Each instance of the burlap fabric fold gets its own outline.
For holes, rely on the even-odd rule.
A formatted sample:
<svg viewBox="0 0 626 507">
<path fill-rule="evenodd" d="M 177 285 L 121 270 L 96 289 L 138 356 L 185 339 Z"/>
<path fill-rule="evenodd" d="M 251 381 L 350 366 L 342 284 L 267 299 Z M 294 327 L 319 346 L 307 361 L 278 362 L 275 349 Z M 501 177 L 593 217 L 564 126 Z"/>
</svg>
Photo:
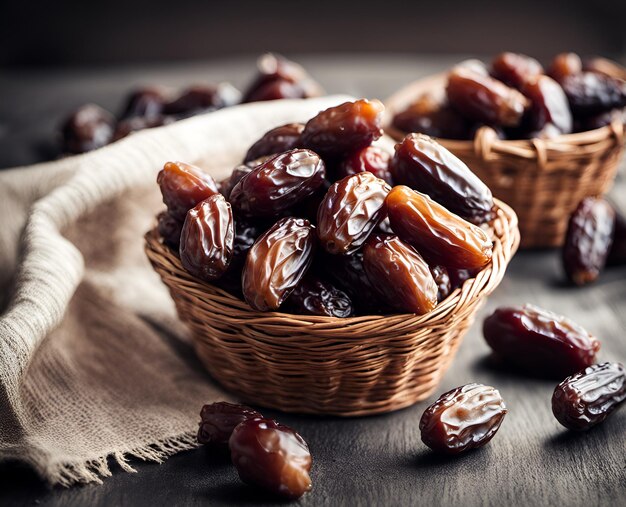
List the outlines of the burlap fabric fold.
<svg viewBox="0 0 626 507">
<path fill-rule="evenodd" d="M 129 457 L 160 461 L 175 452 L 194 447 L 199 409 L 205 401 L 229 398 L 202 370 L 177 319 L 169 294 L 149 265 L 143 251 L 143 234 L 153 223 L 156 212 L 163 208 L 154 178 L 166 160 L 180 160 L 196 163 L 219 180 L 241 159 L 247 147 L 265 131 L 284 122 L 305 121 L 320 110 L 350 98 L 335 96 L 326 98 L 243 105 L 186 120 L 166 127 L 144 131 L 95 152 L 46 164 L 0 172 L 0 343 L 0 460 L 15 459 L 28 463 L 51 484 L 70 485 L 77 482 L 98 482 L 109 475 L 112 460 L 130 472 Z"/>
</svg>

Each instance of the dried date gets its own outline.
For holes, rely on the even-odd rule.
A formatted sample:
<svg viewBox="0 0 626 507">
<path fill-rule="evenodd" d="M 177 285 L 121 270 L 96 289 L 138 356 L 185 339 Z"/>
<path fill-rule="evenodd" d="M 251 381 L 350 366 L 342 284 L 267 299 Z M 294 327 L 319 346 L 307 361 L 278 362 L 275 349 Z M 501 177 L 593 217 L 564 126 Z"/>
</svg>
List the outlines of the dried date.
<svg viewBox="0 0 626 507">
<path fill-rule="evenodd" d="M 383 205 L 390 188 L 384 181 L 375 177 L 372 173 L 364 172 L 343 179 L 333 184 L 319 206 L 317 221 L 318 235 L 321 244 L 330 254 L 348 254 L 357 250 L 365 241 L 369 235 L 384 217 Z"/>
<path fill-rule="evenodd" d="M 535 306 L 527 304 L 521 307 L 500 307 L 490 316 L 485 319 L 483 325 L 483 333 L 487 342 L 497 355 L 524 371 L 533 375 L 561 378 L 594 363 L 600 344 L 597 339 L 571 320 Z"/>
<path fill-rule="evenodd" d="M 436 266 L 431 266 L 430 270 L 438 290 L 437 291 L 437 299 L 439 303 L 449 296 L 453 289 L 449 273 L 447 269 L 443 266 L 439 265 L 434 265 Z"/>
<path fill-rule="evenodd" d="M 248 484 L 260 487 L 273 493 L 291 499 L 298 498 L 311 489 L 312 485 L 309 474 L 312 461 L 308 446 L 302 437 L 291 428 L 270 419 L 248 419 L 237 426 L 230 437 L 229 444 L 232 460 L 242 481 Z"/>
<path fill-rule="evenodd" d="M 575 53 L 563 53 L 559 54 L 553 59 L 548 72 L 550 76 L 561 84 L 566 77 L 582 73 L 583 65 L 579 56 Z"/>
<path fill-rule="evenodd" d="M 314 194 L 316 190 L 322 186 L 325 178 L 325 165 L 321 158 L 314 152 L 302 149 L 295 149 L 274 156 L 262 163 L 238 182 L 233 188 L 229 198 L 236 211 L 243 217 L 267 217 L 278 216 L 282 212 L 292 207 L 303 199 Z"/>
<path fill-rule="evenodd" d="M 583 116 L 589 116 L 596 115 L 617 108 L 621 108 L 626 106 L 626 81 L 619 80 L 608 76 L 591 72 L 581 72 L 581 73 L 568 76 L 562 79 L 561 84 L 570 104 L 570 107 L 574 115 Z"/>
<path fill-rule="evenodd" d="M 485 222 L 492 218 L 493 198 L 490 190 L 462 161 L 430 137 L 419 134 L 409 134 L 402 142 L 396 145 L 395 152 L 389 168 L 396 184 L 406 185 L 429 196 L 452 212 L 473 223 L 478 224 Z"/>
<path fill-rule="evenodd" d="M 294 289 L 305 275 L 312 262 L 315 244 L 314 229 L 307 220 L 289 217 L 280 220 L 272 227 L 258 238 L 248 253 L 242 276 L 242 287 L 244 298 L 253 309 L 261 311 L 277 310 Z"/>
<path fill-rule="evenodd" d="M 311 275 L 307 275 L 296 287 L 289 297 L 285 302 L 285 309 L 291 313 L 302 315 L 312 315 L 345 318 L 353 315 L 354 311 L 351 299 L 347 294 L 330 283 L 315 276 Z"/>
<path fill-rule="evenodd" d="M 494 58 L 491 69 L 491 75 L 507 85 L 515 88 L 521 90 L 527 82 L 535 79 L 544 74 L 544 70 L 541 64 L 535 59 L 523 54 L 508 52 L 504 52 Z"/>
<path fill-rule="evenodd" d="M 491 440 L 499 429 L 507 412 L 505 404 L 498 390 L 492 387 L 475 383 L 470 383 L 447 392 L 440 396 L 437 401 L 427 408 L 421 417 L 420 424 L 421 438 L 424 443 L 434 451 L 450 454 L 457 454 L 483 446 Z"/>
<path fill-rule="evenodd" d="M 195 85 L 186 90 L 174 100 L 163 105 L 163 113 L 167 115 L 173 115 L 179 117 L 187 117 L 202 112 L 211 111 L 234 105 L 238 103 L 240 99 L 240 92 L 228 83 L 222 83 L 216 86 L 210 85 Z"/>
<path fill-rule="evenodd" d="M 159 214 L 157 218 L 158 222 L 158 230 L 161 237 L 168 246 L 178 252 L 179 248 L 183 222 L 173 217 L 169 212 L 165 211 Z"/>
<path fill-rule="evenodd" d="M 437 304 L 438 288 L 427 264 L 419 254 L 409 245 L 403 242 L 396 236 L 375 235 L 366 242 L 363 249 L 363 259 L 365 271 L 373 286 L 386 303 L 400 311 L 409 312 L 421 315 L 429 312 L 434 309 Z"/>
<path fill-rule="evenodd" d="M 452 268 L 467 269 L 481 268 L 490 262 L 492 255 L 492 242 L 482 229 L 462 219 L 428 197 L 405 186 L 400 185 L 393 188 L 387 197 L 385 202 L 392 229 L 400 238 L 414 247 L 431 263 L 440 263 Z"/>
<path fill-rule="evenodd" d="M 197 440 L 201 444 L 209 445 L 217 447 L 227 447 L 228 443 L 233 431 L 238 424 L 249 419 L 261 419 L 262 415 L 254 409 L 243 405 L 224 402 L 214 402 L 216 403 L 207 404 L 202 407 L 200 415 L 201 419 L 197 436 Z"/>
<path fill-rule="evenodd" d="M 523 87 L 523 92 L 532 102 L 525 119 L 526 127 L 532 132 L 545 132 L 546 125 L 552 125 L 556 130 L 558 134 L 567 134 L 572 132 L 572 117 L 567 97 L 558 82 L 547 76 L 543 75 L 533 79 L 528 80 Z"/>
<path fill-rule="evenodd" d="M 584 285 L 595 281 L 606 264 L 612 244 L 615 225 L 615 213 L 610 204 L 602 198 L 586 197 L 578 206 L 570 218 L 565 241 L 562 251 L 563 266 L 568 279 L 577 285 Z"/>
<path fill-rule="evenodd" d="M 79 154 L 94 150 L 108 144 L 112 141 L 114 129 L 114 118 L 110 113 L 96 105 L 92 104 L 88 104 L 80 107 L 66 119 L 61 128 L 62 140 L 62 149 L 64 153 L 73 154 Z"/>
<path fill-rule="evenodd" d="M 144 87 L 134 91 L 129 95 L 120 115 L 120 119 L 125 119 L 137 117 L 146 118 L 162 117 L 163 108 L 166 102 L 166 97 L 161 89 L 153 87 Z"/>
<path fill-rule="evenodd" d="M 391 156 L 388 152 L 376 146 L 368 146 L 356 152 L 355 152 L 341 162 L 337 170 L 337 179 L 342 179 L 349 176 L 364 172 L 370 172 L 375 176 L 391 185 L 393 184 L 391 175 L 388 169 L 388 167 Z"/>
<path fill-rule="evenodd" d="M 571 430 L 582 431 L 587 430 L 601 423 L 617 409 L 626 399 L 626 371 L 621 363 L 605 363 L 592 365 L 562 381 L 555 389 L 552 398 L 552 410 L 555 417 L 562 425 Z"/>
<path fill-rule="evenodd" d="M 298 123 L 291 123 L 276 127 L 267 132 L 257 141 L 250 147 L 244 159 L 244 163 L 246 163 L 264 156 L 273 155 L 294 149 L 299 147 L 300 136 L 304 128 L 304 124 Z"/>
</svg>

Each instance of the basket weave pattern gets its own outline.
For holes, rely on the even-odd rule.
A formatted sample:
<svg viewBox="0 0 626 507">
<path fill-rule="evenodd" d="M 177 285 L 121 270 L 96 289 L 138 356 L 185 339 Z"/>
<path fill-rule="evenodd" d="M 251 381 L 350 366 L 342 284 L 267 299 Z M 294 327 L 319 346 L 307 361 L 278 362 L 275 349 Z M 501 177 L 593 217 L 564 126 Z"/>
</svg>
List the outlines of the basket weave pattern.
<svg viewBox="0 0 626 507">
<path fill-rule="evenodd" d="M 479 129 L 473 141 L 462 141 L 442 139 L 436 140 L 460 158 L 479 176 L 498 198 L 510 205 L 516 212 L 519 218 L 522 247 L 555 247 L 563 244 L 570 215 L 584 197 L 605 194 L 610 188 L 616 174 L 626 141 L 623 122 L 616 120 L 611 125 L 591 131 L 561 136 L 548 140 L 499 140 L 492 129 L 485 127 Z M 417 97 L 428 90 L 440 95 L 445 87 L 446 74 L 439 74 L 411 84 L 398 92 L 387 101 L 388 121 Z M 388 133 L 398 141 L 406 134 L 388 126 Z"/>
<path fill-rule="evenodd" d="M 489 231 L 494 241 L 493 261 L 473 279 L 469 280 L 427 315 L 404 314 L 388 316 L 367 316 L 342 319 L 327 317 L 293 315 L 275 312 L 265 313 L 254 311 L 245 303 L 219 288 L 197 280 L 182 268 L 179 258 L 162 243 L 155 228 L 146 234 L 146 253 L 153 266 L 169 289 L 181 318 L 191 330 L 197 354 L 213 378 L 246 402 L 291 412 L 352 416 L 387 412 L 405 407 L 425 398 L 434 390 L 453 357 L 480 304 L 500 283 L 508 263 L 520 242 L 515 213 L 503 203 L 497 203 L 498 211 Z"/>
</svg>

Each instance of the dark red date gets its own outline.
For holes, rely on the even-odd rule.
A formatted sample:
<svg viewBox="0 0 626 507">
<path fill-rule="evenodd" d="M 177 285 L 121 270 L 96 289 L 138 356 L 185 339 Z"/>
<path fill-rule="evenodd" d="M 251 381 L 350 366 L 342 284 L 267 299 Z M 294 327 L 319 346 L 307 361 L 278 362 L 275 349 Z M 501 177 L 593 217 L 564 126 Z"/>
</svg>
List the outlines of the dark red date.
<svg viewBox="0 0 626 507">
<path fill-rule="evenodd" d="M 498 308 L 491 316 L 486 318 L 483 324 L 483 333 L 487 342 L 497 355 L 532 375 L 554 378 L 566 376 L 594 363 L 600 344 L 597 339 L 571 320 L 532 305 L 525 305 L 521 307 Z"/>
<path fill-rule="evenodd" d="M 483 446 L 493 438 L 499 429 L 507 412 L 505 404 L 498 390 L 492 387 L 475 383 L 470 383 L 442 394 L 439 399 L 425 410 L 420 421 L 421 440 L 434 451 L 450 454 L 457 454 Z"/>
<path fill-rule="evenodd" d="M 177 98 L 163 106 L 163 113 L 167 115 L 173 115 L 179 117 L 185 117 L 207 111 L 211 111 L 234 105 L 238 103 L 240 99 L 240 92 L 228 83 L 222 83 L 218 85 L 195 85 L 184 91 Z"/>
<path fill-rule="evenodd" d="M 248 484 L 260 487 L 273 493 L 291 499 L 298 498 L 311 489 L 312 485 L 309 474 L 312 462 L 308 446 L 302 437 L 291 428 L 269 419 L 248 419 L 237 426 L 230 437 L 229 444 L 232 460 L 242 481 Z"/>
<path fill-rule="evenodd" d="M 230 176 L 220 183 L 220 191 L 224 196 L 228 201 L 233 188 L 249 173 L 254 169 L 270 158 L 268 155 L 239 165 L 234 168 Z"/>
<path fill-rule="evenodd" d="M 167 245 L 178 253 L 179 248 L 183 222 L 175 218 L 169 212 L 165 211 L 159 214 L 157 218 L 158 222 L 158 230 L 161 237 Z"/>
<path fill-rule="evenodd" d="M 165 94 L 159 88 L 151 87 L 145 87 L 133 91 L 128 97 L 119 119 L 124 119 L 136 117 L 148 118 L 152 118 L 161 116 L 166 100 Z"/>
<path fill-rule="evenodd" d="M 437 299 L 439 303 L 449 296 L 453 289 L 449 274 L 447 269 L 443 266 L 439 265 L 435 265 L 430 268 L 433 278 L 437 287 Z"/>
<path fill-rule="evenodd" d="M 369 172 L 380 179 L 391 185 L 393 184 L 391 175 L 388 169 L 388 167 L 391 156 L 388 152 L 376 146 L 368 146 L 350 155 L 340 163 L 337 172 L 337 179 L 342 179 L 349 176 L 364 172 Z"/>
<path fill-rule="evenodd" d="M 596 115 L 617 108 L 621 108 L 626 106 L 626 81 L 619 80 L 608 76 L 591 72 L 581 72 L 583 73 L 567 76 L 561 81 L 561 85 L 568 99 L 570 107 L 573 113 L 580 116 L 589 116 Z"/>
<path fill-rule="evenodd" d="M 526 82 L 523 89 L 524 94 L 531 100 L 531 106 L 525 119 L 526 127 L 532 132 L 546 132 L 546 125 L 552 125 L 558 134 L 567 134 L 572 132 L 572 117 L 569 106 L 568 100 L 561 86 L 553 79 L 545 75 L 541 75 L 534 79 L 531 79 Z"/>
<path fill-rule="evenodd" d="M 110 113 L 96 105 L 92 104 L 87 104 L 79 108 L 71 115 L 66 119 L 61 128 L 62 140 L 63 145 L 62 148 L 64 153 L 73 154 L 79 154 L 94 150 L 110 143 L 113 137 L 114 127 L 114 118 Z"/>
<path fill-rule="evenodd" d="M 328 282 L 312 275 L 307 275 L 296 287 L 289 297 L 285 302 L 285 309 L 291 313 L 302 315 L 312 315 L 344 318 L 352 316 L 354 311 L 351 299 L 346 293 Z"/>
<path fill-rule="evenodd" d="M 294 149 L 299 147 L 300 136 L 304 128 L 304 124 L 298 123 L 289 123 L 291 124 L 282 125 L 267 132 L 257 141 L 250 147 L 244 159 L 244 163 L 246 163 L 264 156 L 273 155 Z"/>
<path fill-rule="evenodd" d="M 242 422 L 249 419 L 261 419 L 262 415 L 254 409 L 243 405 L 224 402 L 214 402 L 216 403 L 207 404 L 202 407 L 200 415 L 201 419 L 197 436 L 197 440 L 201 444 L 209 445 L 219 447 L 226 447 L 235 427 Z"/>
<path fill-rule="evenodd" d="M 494 58 L 492 62 L 491 72 L 492 76 L 510 86 L 520 90 L 523 88 L 528 81 L 534 80 L 543 74 L 544 70 L 541 64 L 535 59 L 523 54 L 508 52 L 504 52 Z"/>
</svg>

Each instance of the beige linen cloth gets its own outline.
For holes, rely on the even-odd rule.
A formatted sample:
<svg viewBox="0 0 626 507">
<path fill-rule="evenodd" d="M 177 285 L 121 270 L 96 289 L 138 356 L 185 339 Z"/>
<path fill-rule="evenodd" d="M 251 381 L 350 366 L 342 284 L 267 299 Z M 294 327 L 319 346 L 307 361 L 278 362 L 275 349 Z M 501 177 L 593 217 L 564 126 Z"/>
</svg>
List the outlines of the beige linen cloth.
<svg viewBox="0 0 626 507">
<path fill-rule="evenodd" d="M 99 482 L 111 473 L 109 466 L 114 461 L 124 470 L 133 471 L 127 460 L 130 456 L 158 462 L 176 452 L 194 447 L 201 404 L 229 396 L 210 380 L 195 358 L 166 289 L 151 268 L 143 251 L 143 234 L 153 225 L 155 213 L 163 208 L 156 182 L 156 174 L 167 160 L 180 160 L 198 164 L 219 180 L 243 157 L 246 147 L 271 127 L 294 121 L 305 121 L 320 110 L 350 99 L 341 95 L 324 98 L 244 105 L 185 120 L 166 127 L 140 132 L 95 152 L 50 163 L 0 172 L 0 451 L 0 460 L 16 459 L 29 464 L 51 484 L 70 485 L 77 482 Z"/>
</svg>

